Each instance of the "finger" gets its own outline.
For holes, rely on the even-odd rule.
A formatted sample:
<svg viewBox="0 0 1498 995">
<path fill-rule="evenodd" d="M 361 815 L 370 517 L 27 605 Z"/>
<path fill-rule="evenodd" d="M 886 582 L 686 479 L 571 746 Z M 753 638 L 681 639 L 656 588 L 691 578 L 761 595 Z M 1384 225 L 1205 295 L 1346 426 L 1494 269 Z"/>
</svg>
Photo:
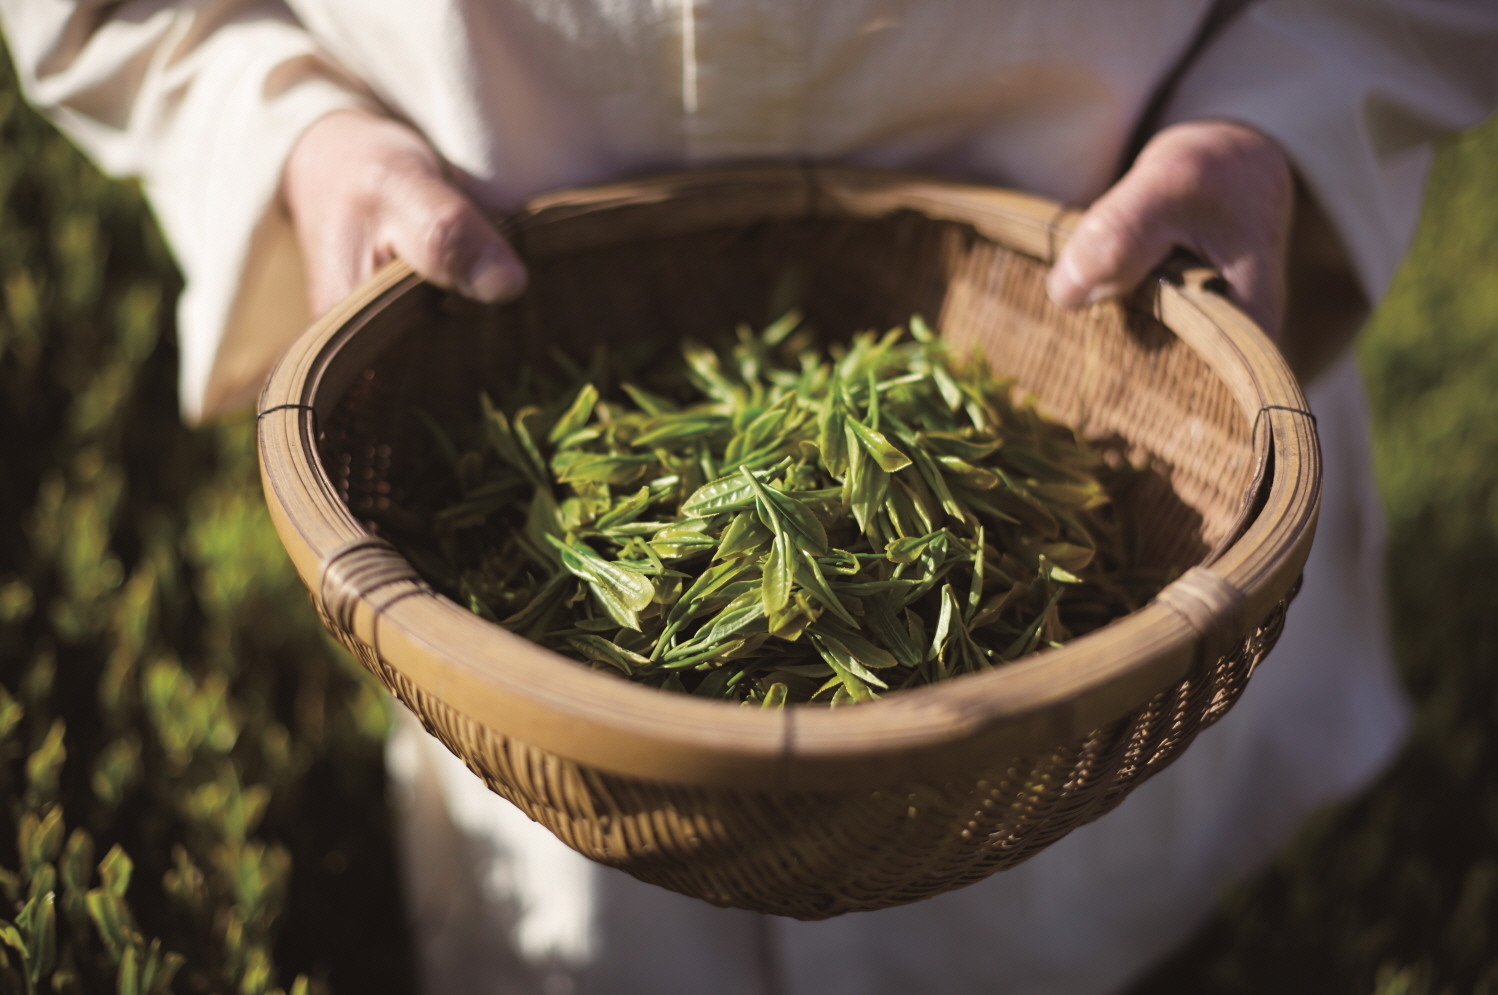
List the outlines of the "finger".
<svg viewBox="0 0 1498 995">
<path fill-rule="evenodd" d="M 1283 251 L 1262 251 L 1251 245 L 1218 246 L 1210 244 L 1204 248 L 1203 255 L 1207 262 L 1222 275 L 1228 286 L 1229 296 L 1270 338 L 1278 338 L 1282 328 L 1286 294 L 1286 275 L 1282 265 Z"/>
<path fill-rule="evenodd" d="M 460 191 L 423 164 L 415 165 L 392 179 L 390 210 L 386 213 L 380 244 L 409 264 L 424 279 L 479 301 L 493 303 L 513 298 L 523 290 L 527 280 L 526 270 L 514 251 L 480 210 Z"/>
<path fill-rule="evenodd" d="M 1156 144 L 1147 147 L 1126 174 L 1085 212 L 1049 274 L 1046 288 L 1054 301 L 1063 307 L 1072 307 L 1129 293 L 1180 244 L 1189 248 L 1189 232 L 1183 224 L 1193 199 L 1199 198 L 1201 179 L 1193 157 L 1172 154 Z"/>
<path fill-rule="evenodd" d="M 1047 277 L 1047 291 L 1052 300 L 1060 306 L 1070 308 L 1126 294 L 1139 285 L 1153 268 L 1165 259 L 1180 237 L 1174 221 L 1171 194 L 1160 189 L 1156 179 L 1131 172 L 1085 212 Z"/>
</svg>

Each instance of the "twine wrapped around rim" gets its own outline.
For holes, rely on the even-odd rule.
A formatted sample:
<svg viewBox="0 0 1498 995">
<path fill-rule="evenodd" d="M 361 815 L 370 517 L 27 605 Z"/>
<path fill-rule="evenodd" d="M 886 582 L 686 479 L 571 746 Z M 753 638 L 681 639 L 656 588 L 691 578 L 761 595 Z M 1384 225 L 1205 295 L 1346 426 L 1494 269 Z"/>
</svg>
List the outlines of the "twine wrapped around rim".
<svg viewBox="0 0 1498 995">
<path fill-rule="evenodd" d="M 976 881 L 1023 859 L 1115 805 L 1228 709 L 1277 636 L 1311 543 L 1321 475 L 1313 418 L 1279 353 L 1242 314 L 1204 286 L 1211 274 L 1176 266 L 1128 302 L 1062 313 L 1047 300 L 1042 281 L 1075 216 L 1040 198 L 868 169 L 768 167 L 684 173 L 546 196 L 505 222 L 533 277 L 522 299 L 494 310 L 456 302 L 394 263 L 321 321 L 284 358 L 263 393 L 259 425 L 264 491 L 281 537 L 328 628 L 477 775 L 580 852 L 640 878 L 717 904 L 812 919 L 912 902 Z M 752 709 L 642 688 L 535 646 L 435 594 L 402 556 L 348 510 L 383 501 L 421 466 L 429 443 L 410 408 L 470 419 L 478 391 L 546 350 L 585 351 L 609 335 L 681 337 L 771 320 L 791 297 L 828 334 L 889 327 L 922 313 L 960 348 L 976 347 L 1050 413 L 1149 462 L 1126 507 L 1146 560 L 1181 572 L 1154 602 L 1098 631 L 1003 667 L 849 708 Z"/>
</svg>

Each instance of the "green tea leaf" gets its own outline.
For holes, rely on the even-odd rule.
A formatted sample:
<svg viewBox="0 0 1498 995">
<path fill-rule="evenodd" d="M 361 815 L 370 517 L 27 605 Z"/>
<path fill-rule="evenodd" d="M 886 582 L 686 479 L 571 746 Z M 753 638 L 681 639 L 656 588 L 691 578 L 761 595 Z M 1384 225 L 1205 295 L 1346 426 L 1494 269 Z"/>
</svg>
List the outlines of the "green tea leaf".
<svg viewBox="0 0 1498 995">
<path fill-rule="evenodd" d="M 537 486 L 548 486 L 544 460 L 540 459 L 533 444 L 529 445 L 523 444 L 511 419 L 495 406 L 487 394 L 483 394 L 480 398 L 484 419 L 485 435 L 493 452 Z"/>
<path fill-rule="evenodd" d="M 775 536 L 770 553 L 766 559 L 763 570 L 762 601 L 765 614 L 770 617 L 785 609 L 790 602 L 795 573 L 794 553 L 790 550 L 786 534 L 782 532 Z"/>
<path fill-rule="evenodd" d="M 705 648 L 763 630 L 763 622 L 766 617 L 762 598 L 758 592 L 748 591 L 736 598 L 713 619 L 699 631 L 691 642 L 700 648 Z M 666 659 L 679 659 L 683 653 L 667 653 Z"/>
<path fill-rule="evenodd" d="M 651 603 L 655 590 L 649 579 L 638 572 L 602 557 L 582 542 L 566 543 L 549 534 L 546 539 L 559 553 L 563 567 L 588 585 L 606 611 L 626 628 L 639 629 L 639 621 L 635 613 L 643 610 Z"/>
<path fill-rule="evenodd" d="M 703 485 L 681 504 L 681 514 L 693 517 L 705 517 L 750 507 L 753 503 L 755 494 L 752 482 L 769 476 L 769 471 L 753 471 L 745 470 L 720 477 Z"/>
<path fill-rule="evenodd" d="M 705 437 L 711 437 L 728 429 L 731 421 L 728 416 L 714 412 L 673 412 L 658 415 L 643 424 L 641 432 L 631 440 L 631 445 L 640 448 L 651 448 L 698 440 Z"/>
<path fill-rule="evenodd" d="M 877 537 L 877 525 L 887 496 L 889 485 L 889 475 L 870 457 L 861 448 L 850 447 L 849 476 L 844 488 L 845 500 L 860 529 L 871 538 Z"/>
<path fill-rule="evenodd" d="M 748 470 L 740 470 L 741 476 L 754 491 L 756 508 L 763 525 L 777 535 L 785 532 L 794 543 L 816 555 L 824 554 L 828 549 L 826 532 L 820 522 L 807 506 L 793 496 L 764 484 Z"/>
<path fill-rule="evenodd" d="M 917 537 L 905 537 L 892 540 L 885 547 L 885 555 L 891 562 L 903 564 L 915 563 L 933 543 L 948 537 L 946 530 L 942 529 Z"/>
<path fill-rule="evenodd" d="M 918 433 L 917 438 L 920 446 L 937 455 L 952 456 L 970 462 L 983 460 L 993 455 L 1000 447 L 1000 440 L 992 437 L 975 437 L 970 433 L 950 431 L 926 430 Z"/>
<path fill-rule="evenodd" d="M 939 614 L 928 652 L 928 659 L 941 659 L 945 653 L 954 628 L 960 619 L 960 608 L 950 584 L 942 584 L 941 589 Z"/>
<path fill-rule="evenodd" d="M 791 550 L 796 580 L 809 594 L 838 617 L 854 626 L 859 624 L 828 583 L 815 556 L 809 550 L 796 548 L 792 545 Z"/>
<path fill-rule="evenodd" d="M 955 456 L 937 455 L 935 460 L 945 473 L 959 477 L 964 486 L 987 490 L 999 486 L 1001 476 L 992 469 L 975 465 Z"/>
<path fill-rule="evenodd" d="M 871 670 L 886 669 L 898 666 L 899 662 L 893 653 L 862 635 L 859 631 L 840 624 L 835 619 L 823 618 L 817 624 L 815 635 L 837 644 L 849 653 L 860 666 Z"/>
<path fill-rule="evenodd" d="M 657 494 L 650 486 L 644 486 L 625 499 L 616 503 L 610 508 L 598 516 L 593 526 L 600 531 L 607 531 L 636 521 L 657 499 Z"/>
<path fill-rule="evenodd" d="M 650 545 L 660 556 L 668 558 L 687 556 L 694 553 L 719 547 L 719 540 L 699 529 L 680 526 L 672 526 L 661 529 L 654 534 L 650 541 Z"/>
<path fill-rule="evenodd" d="M 737 513 L 723 530 L 715 555 L 715 559 L 728 559 L 753 553 L 767 545 L 773 534 L 761 524 L 756 514 L 748 510 Z"/>
<path fill-rule="evenodd" d="M 836 390 L 829 389 L 822 403 L 819 415 L 816 442 L 823 468 L 834 479 L 842 479 L 848 473 L 848 450 L 846 436 L 846 418 Z"/>
<path fill-rule="evenodd" d="M 585 427 L 594 408 L 599 400 L 599 393 L 591 383 L 585 383 L 578 391 L 569 406 L 552 426 L 547 435 L 548 441 L 554 444 L 581 430 Z"/>
<path fill-rule="evenodd" d="M 926 658 L 925 650 L 926 642 L 918 631 L 912 631 L 911 620 L 919 626 L 919 617 L 908 611 L 901 611 L 896 600 L 885 597 L 865 598 L 867 607 L 864 617 L 865 626 L 877 646 L 886 647 L 898 665 L 908 668 L 918 667 Z"/>
<path fill-rule="evenodd" d="M 886 690 L 888 685 L 856 658 L 848 648 L 837 638 L 811 630 L 808 634 L 817 650 L 832 669 L 850 696 L 855 700 L 861 701 L 872 700 L 875 695 L 870 690 L 870 685 Z"/>
<path fill-rule="evenodd" d="M 629 383 L 622 383 L 621 388 L 642 412 L 652 416 L 670 414 L 679 410 L 678 406 L 662 396 L 650 392 Z"/>
<path fill-rule="evenodd" d="M 638 669 L 649 668 L 651 661 L 646 657 L 625 648 L 612 641 L 594 634 L 579 634 L 565 637 L 565 643 L 586 660 L 608 664 L 618 669 L 627 676 L 633 674 Z"/>
<path fill-rule="evenodd" d="M 783 708 L 789 697 L 789 690 L 786 684 L 779 682 L 774 682 L 766 690 L 760 703 L 762 708 Z"/>
<path fill-rule="evenodd" d="M 569 484 L 588 482 L 604 483 L 613 486 L 625 486 L 639 482 L 654 466 L 656 461 L 652 455 L 623 455 L 601 454 L 572 450 L 558 452 L 551 460 L 551 469 L 558 483 Z"/>
<path fill-rule="evenodd" d="M 893 473 L 910 465 L 911 460 L 894 446 L 889 441 L 882 433 L 855 418 L 848 417 L 845 424 L 865 450 L 885 473 Z"/>
</svg>

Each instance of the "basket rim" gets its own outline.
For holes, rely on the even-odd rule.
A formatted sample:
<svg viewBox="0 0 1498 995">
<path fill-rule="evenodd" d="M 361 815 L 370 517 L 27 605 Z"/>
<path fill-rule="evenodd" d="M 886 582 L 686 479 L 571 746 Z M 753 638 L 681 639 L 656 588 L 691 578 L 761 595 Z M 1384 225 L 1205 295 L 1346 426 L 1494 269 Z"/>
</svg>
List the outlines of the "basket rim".
<svg viewBox="0 0 1498 995">
<path fill-rule="evenodd" d="M 1265 618 L 1295 585 L 1309 552 L 1320 497 L 1320 459 L 1314 424 L 1298 383 L 1272 341 L 1219 292 L 1211 271 L 1178 261 L 1167 266 L 1124 306 L 1145 309 L 1191 346 L 1227 385 L 1251 425 L 1256 470 L 1237 534 L 1142 608 L 1094 632 L 990 671 L 903 692 L 853 708 L 794 707 L 769 711 L 661 692 L 592 669 L 520 638 L 432 592 L 392 549 L 366 531 L 343 504 L 317 453 L 317 413 L 330 411 L 353 354 L 375 355 L 382 345 L 365 331 L 384 307 L 426 286 L 404 263 L 390 263 L 311 326 L 283 356 L 263 388 L 257 416 L 262 483 L 272 520 L 301 577 L 327 613 L 414 688 L 496 735 L 515 738 L 571 761 L 619 774 L 686 785 L 778 789 L 850 789 L 938 771 L 958 758 L 1039 752 L 1073 741 L 1130 712 L 1184 676 L 1203 653 L 1216 653 L 1243 637 L 1247 621 Z M 568 243 L 626 241 L 635 213 L 660 233 L 658 206 L 667 201 L 684 208 L 667 217 L 684 231 L 779 217 L 876 216 L 910 210 L 971 225 L 984 236 L 1049 264 L 1070 237 L 1080 213 L 1036 195 L 912 174 L 854 167 L 758 166 L 683 171 L 554 193 L 538 198 L 501 222 L 523 253 L 545 254 L 550 237 L 565 224 Z"/>
</svg>

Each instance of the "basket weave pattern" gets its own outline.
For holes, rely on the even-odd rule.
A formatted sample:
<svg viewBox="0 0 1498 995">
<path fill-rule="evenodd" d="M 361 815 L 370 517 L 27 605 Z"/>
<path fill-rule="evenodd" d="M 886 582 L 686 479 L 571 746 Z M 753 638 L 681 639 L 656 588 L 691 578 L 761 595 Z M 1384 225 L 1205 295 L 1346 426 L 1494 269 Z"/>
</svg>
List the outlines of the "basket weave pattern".
<svg viewBox="0 0 1498 995">
<path fill-rule="evenodd" d="M 918 901 L 979 880 L 1022 861 L 1116 806 L 1137 784 L 1167 766 L 1238 698 L 1254 667 L 1277 639 L 1285 618 L 1282 606 L 1233 651 L 1203 665 L 1128 717 L 1046 754 L 999 758 L 989 765 L 954 772 L 943 782 L 916 781 L 867 792 L 745 791 L 676 786 L 613 774 L 569 761 L 481 726 L 419 689 L 353 635 L 322 618 L 367 669 L 422 720 L 422 724 L 492 788 L 581 854 L 651 883 L 717 904 L 811 920 Z"/>
<path fill-rule="evenodd" d="M 1265 517 L 1265 477 L 1285 476 L 1289 449 L 1267 459 L 1272 433 L 1302 427 L 1298 396 L 1245 399 L 1258 385 L 1253 363 L 1240 359 L 1235 342 L 1193 349 L 1147 294 L 1132 306 L 1056 311 L 1042 290 L 1046 256 L 1054 251 L 1044 207 L 1012 206 L 1016 237 L 986 217 L 969 222 L 969 190 L 862 178 L 839 194 L 795 173 L 709 187 L 660 185 L 601 199 L 561 197 L 515 228 L 533 274 L 522 300 L 495 311 L 465 307 L 409 280 L 357 308 L 349 324 L 372 328 L 343 339 L 328 331 L 292 387 L 265 400 L 263 430 L 302 440 L 333 513 L 379 506 L 425 465 L 430 446 L 410 407 L 418 404 L 439 420 L 473 418 L 477 393 L 551 348 L 580 355 L 616 335 L 664 343 L 763 324 L 792 302 L 831 337 L 903 323 L 923 313 L 959 350 L 976 349 L 1048 411 L 1149 467 L 1124 502 L 1142 561 L 1182 571 L 1153 609 L 1173 634 L 1159 637 L 1148 626 L 1114 639 L 1107 629 L 1029 663 L 839 711 L 850 715 L 751 715 L 725 704 L 698 736 L 632 753 L 641 732 L 620 738 L 605 728 L 616 684 L 622 723 L 642 704 L 668 726 L 685 706 L 510 639 L 456 663 L 429 649 L 441 638 L 413 621 L 437 600 L 412 568 L 367 525 L 337 526 L 343 540 L 310 539 L 316 530 L 291 510 L 277 521 L 327 627 L 484 782 L 585 855 L 659 885 L 718 904 L 811 919 L 919 901 L 1020 862 L 1101 814 L 1166 765 L 1238 698 L 1254 668 L 1277 639 L 1314 521 L 1315 465 L 1282 549 L 1263 556 L 1262 584 L 1224 580 L 1216 565 Z M 539 682 L 536 703 L 487 719 L 480 705 L 453 689 L 503 681 L 513 667 Z M 909 751 L 883 745 L 855 723 L 931 714 L 934 729 Z M 743 760 L 718 725 L 774 723 L 770 750 Z M 552 685 L 579 688 L 605 703 L 574 713 Z M 346 346 L 377 334 L 383 341 L 350 360 Z M 276 465 L 267 457 L 267 489 L 278 509 Z M 988 708 L 1013 711 L 1014 720 L 974 717 Z M 1248 363 L 1247 388 L 1226 372 Z"/>
</svg>

